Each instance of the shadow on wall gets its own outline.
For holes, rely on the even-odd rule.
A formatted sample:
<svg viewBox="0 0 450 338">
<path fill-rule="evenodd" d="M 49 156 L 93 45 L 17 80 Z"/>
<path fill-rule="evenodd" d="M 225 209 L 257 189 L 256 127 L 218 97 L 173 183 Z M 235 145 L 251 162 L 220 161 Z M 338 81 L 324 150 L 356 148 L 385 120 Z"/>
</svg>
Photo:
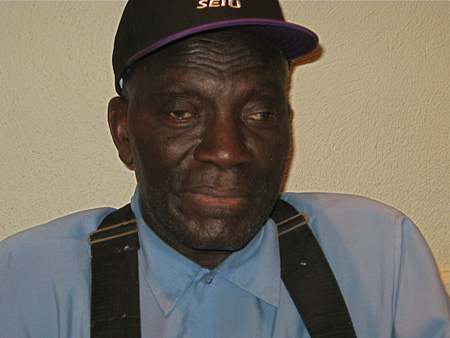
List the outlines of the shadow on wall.
<svg viewBox="0 0 450 338">
<path fill-rule="evenodd" d="M 450 270 L 441 270 L 440 273 L 441 279 L 445 289 L 448 294 L 450 295 Z"/>
<path fill-rule="evenodd" d="M 314 62 L 320 59 L 324 53 L 324 49 L 321 44 L 319 44 L 314 51 L 308 54 L 293 60 L 291 68 L 292 67 L 293 68 Z"/>
</svg>

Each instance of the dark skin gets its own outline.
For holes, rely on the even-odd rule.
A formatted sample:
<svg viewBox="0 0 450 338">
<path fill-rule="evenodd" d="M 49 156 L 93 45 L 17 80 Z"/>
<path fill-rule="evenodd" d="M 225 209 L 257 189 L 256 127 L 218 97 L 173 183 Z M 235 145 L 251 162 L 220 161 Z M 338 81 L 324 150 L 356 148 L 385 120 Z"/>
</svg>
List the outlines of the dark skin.
<svg viewBox="0 0 450 338">
<path fill-rule="evenodd" d="M 112 98 L 109 105 L 109 122 L 112 135 L 122 161 L 136 172 L 142 213 L 146 222 L 158 236 L 180 253 L 204 267 L 212 269 L 225 260 L 232 252 L 242 249 L 256 234 L 267 220 L 279 191 L 290 147 L 290 125 L 289 110 L 286 96 L 287 72 L 286 62 L 277 48 L 261 38 L 236 32 L 216 32 L 190 38 L 172 45 L 140 61 L 133 69 L 124 89 L 125 96 Z"/>
</svg>

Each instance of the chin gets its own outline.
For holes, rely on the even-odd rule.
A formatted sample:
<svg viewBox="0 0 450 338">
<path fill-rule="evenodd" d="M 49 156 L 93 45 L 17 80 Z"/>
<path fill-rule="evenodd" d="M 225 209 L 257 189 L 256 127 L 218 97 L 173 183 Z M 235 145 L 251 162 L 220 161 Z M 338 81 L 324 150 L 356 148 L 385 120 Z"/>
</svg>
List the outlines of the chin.
<svg viewBox="0 0 450 338">
<path fill-rule="evenodd" d="M 210 222 L 215 224 L 210 224 L 205 228 L 193 232 L 189 231 L 187 236 L 184 239 L 184 245 L 196 250 L 227 251 L 238 251 L 245 247 L 261 229 L 265 223 L 265 219 L 259 219 L 249 224 L 238 224 L 234 223 L 226 225 L 220 224 L 222 222 Z"/>
</svg>

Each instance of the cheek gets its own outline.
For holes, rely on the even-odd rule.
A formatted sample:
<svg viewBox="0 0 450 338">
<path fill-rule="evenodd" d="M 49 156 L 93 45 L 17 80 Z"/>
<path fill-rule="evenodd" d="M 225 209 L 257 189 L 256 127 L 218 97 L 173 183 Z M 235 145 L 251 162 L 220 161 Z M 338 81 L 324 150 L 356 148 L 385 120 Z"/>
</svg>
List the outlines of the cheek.
<svg viewBox="0 0 450 338">
<path fill-rule="evenodd" d="M 275 176 L 275 178 L 284 171 L 285 165 L 290 152 L 291 146 L 289 128 L 286 131 L 275 133 L 270 137 L 254 142 L 253 151 L 258 156 L 256 156 L 259 166 L 270 174 Z"/>
<path fill-rule="evenodd" d="M 179 174 L 185 170 L 187 159 L 195 146 L 196 139 L 187 135 L 168 136 L 169 133 L 161 129 L 153 128 L 153 129 L 141 127 L 135 129 L 130 137 L 130 141 L 138 183 L 144 183 L 148 188 L 152 189 L 159 185 L 172 181 L 174 176 Z"/>
<path fill-rule="evenodd" d="M 292 144 L 292 138 L 291 131 L 290 122 L 286 122 L 276 138 L 275 146 L 276 150 L 280 157 L 284 159 L 286 161 L 289 156 L 291 150 Z"/>
</svg>

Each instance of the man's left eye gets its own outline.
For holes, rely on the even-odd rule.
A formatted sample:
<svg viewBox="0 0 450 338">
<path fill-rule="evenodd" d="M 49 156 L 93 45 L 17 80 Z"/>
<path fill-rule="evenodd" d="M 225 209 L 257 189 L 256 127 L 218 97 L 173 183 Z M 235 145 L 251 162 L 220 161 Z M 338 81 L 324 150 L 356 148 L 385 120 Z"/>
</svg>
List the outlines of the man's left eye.
<svg viewBox="0 0 450 338">
<path fill-rule="evenodd" d="M 251 114 L 246 118 L 256 121 L 260 121 L 262 122 L 267 121 L 273 118 L 274 116 L 274 114 L 269 112 L 262 112 L 258 113 L 255 113 Z"/>
<path fill-rule="evenodd" d="M 194 117 L 194 114 L 191 113 L 186 111 L 172 111 L 174 112 L 170 112 L 169 115 L 171 117 L 178 120 L 184 120 L 189 119 Z"/>
</svg>

